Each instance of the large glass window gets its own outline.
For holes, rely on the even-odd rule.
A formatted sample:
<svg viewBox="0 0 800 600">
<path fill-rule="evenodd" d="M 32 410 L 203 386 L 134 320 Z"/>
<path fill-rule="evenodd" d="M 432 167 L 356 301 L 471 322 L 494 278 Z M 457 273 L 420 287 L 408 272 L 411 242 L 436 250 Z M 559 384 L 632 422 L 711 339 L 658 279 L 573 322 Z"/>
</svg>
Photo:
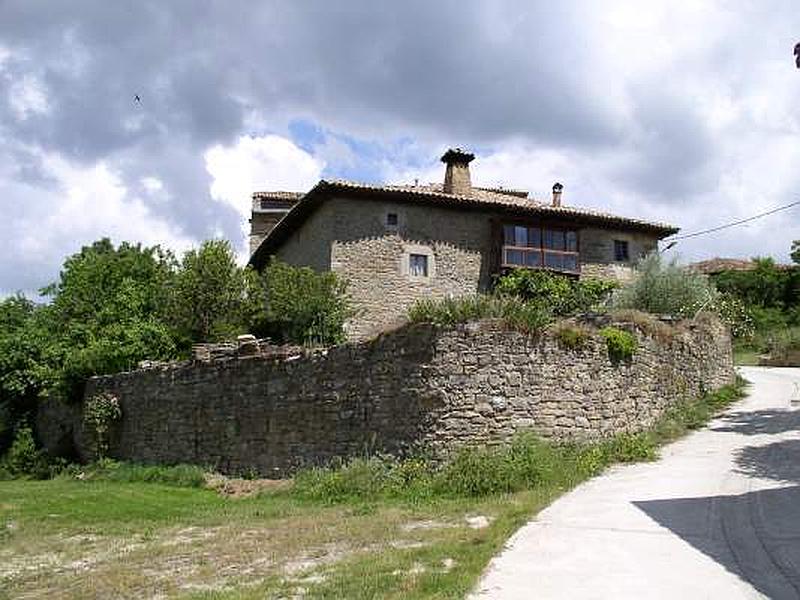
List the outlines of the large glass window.
<svg viewBox="0 0 800 600">
<path fill-rule="evenodd" d="M 504 235 L 502 253 L 502 260 L 503 266 L 513 266 L 533 268 L 542 268 L 570 272 L 578 272 L 579 268 L 577 235 L 575 231 L 568 230 L 514 225 L 504 225 L 503 231 Z"/>
</svg>

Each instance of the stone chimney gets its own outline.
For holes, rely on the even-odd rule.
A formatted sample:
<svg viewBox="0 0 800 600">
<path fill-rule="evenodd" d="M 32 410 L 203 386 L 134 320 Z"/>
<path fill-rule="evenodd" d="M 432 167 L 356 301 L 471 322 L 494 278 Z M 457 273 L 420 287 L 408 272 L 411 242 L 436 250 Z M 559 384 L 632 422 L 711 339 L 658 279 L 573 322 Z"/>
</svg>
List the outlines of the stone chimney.
<svg viewBox="0 0 800 600">
<path fill-rule="evenodd" d="M 561 198 L 563 187 L 563 185 L 557 182 L 552 186 L 552 207 L 561 207 Z"/>
<path fill-rule="evenodd" d="M 450 149 L 441 157 L 441 161 L 446 164 L 446 169 L 443 189 L 445 193 L 468 196 L 472 195 L 471 177 L 470 179 L 469 163 L 475 158 L 474 154 L 468 153 L 458 148 L 454 149 Z"/>
</svg>

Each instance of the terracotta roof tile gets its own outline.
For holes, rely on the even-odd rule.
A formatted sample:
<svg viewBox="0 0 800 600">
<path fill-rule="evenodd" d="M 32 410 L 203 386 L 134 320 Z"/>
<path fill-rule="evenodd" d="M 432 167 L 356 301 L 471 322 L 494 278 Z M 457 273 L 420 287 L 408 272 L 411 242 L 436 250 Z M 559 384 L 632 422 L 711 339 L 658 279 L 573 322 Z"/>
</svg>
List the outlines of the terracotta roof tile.
<svg viewBox="0 0 800 600">
<path fill-rule="evenodd" d="M 454 201 L 462 204 L 497 206 L 517 208 L 533 212 L 555 215 L 576 216 L 583 216 L 605 221 L 664 230 L 671 233 L 677 232 L 678 228 L 665 223 L 620 216 L 591 209 L 564 205 L 555 207 L 551 204 L 518 195 L 521 191 L 515 190 L 516 194 L 506 193 L 495 188 L 487 188 L 473 187 L 471 196 L 451 194 L 442 191 L 442 184 L 415 185 L 393 185 L 375 186 L 343 180 L 324 181 L 320 182 L 339 188 L 379 192 L 386 191 L 402 191 L 412 196 L 445 203 Z"/>
</svg>

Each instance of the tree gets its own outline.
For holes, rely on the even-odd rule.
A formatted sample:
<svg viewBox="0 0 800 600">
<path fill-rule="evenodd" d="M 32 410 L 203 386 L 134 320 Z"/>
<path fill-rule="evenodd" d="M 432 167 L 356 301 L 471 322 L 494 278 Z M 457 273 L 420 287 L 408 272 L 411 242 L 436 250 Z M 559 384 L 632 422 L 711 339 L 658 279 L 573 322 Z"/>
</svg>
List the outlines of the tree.
<svg viewBox="0 0 800 600">
<path fill-rule="evenodd" d="M 43 290 L 53 301 L 41 311 L 42 328 L 47 331 L 48 345 L 44 360 L 51 370 L 55 387 L 69 398 L 75 400 L 81 397 L 86 378 L 93 375 L 111 373 L 135 368 L 138 362 L 145 359 L 166 360 L 177 356 L 172 334 L 165 320 L 169 296 L 176 274 L 176 262 L 172 253 L 157 246 L 148 248 L 123 242 L 117 249 L 108 239 L 101 239 L 66 259 L 58 281 Z"/>
<path fill-rule="evenodd" d="M 203 243 L 200 248 L 186 253 L 175 281 L 174 292 L 171 305 L 171 321 L 185 343 L 216 341 L 232 337 L 247 330 L 259 313 L 263 311 L 263 289 L 256 273 L 249 268 L 241 268 L 237 266 L 234 253 L 229 243 L 223 240 L 211 240 Z"/>
<path fill-rule="evenodd" d="M 45 386 L 44 373 L 42 368 L 43 336 L 35 330 L 34 323 L 38 307 L 22 296 L 13 296 L 0 302 L 0 455 L 10 446 L 17 425 L 32 419 L 39 394 Z"/>
<path fill-rule="evenodd" d="M 258 330 L 280 342 L 315 344 L 334 344 L 345 340 L 345 322 L 353 314 L 346 292 L 346 284 L 332 272 L 317 272 L 307 267 L 294 267 L 278 261 L 272 261 L 264 271 L 264 285 L 266 297 L 266 310 Z"/>
<path fill-rule="evenodd" d="M 793 262 L 796 264 L 800 265 L 800 240 L 796 240 L 792 242 L 790 255 Z"/>
</svg>

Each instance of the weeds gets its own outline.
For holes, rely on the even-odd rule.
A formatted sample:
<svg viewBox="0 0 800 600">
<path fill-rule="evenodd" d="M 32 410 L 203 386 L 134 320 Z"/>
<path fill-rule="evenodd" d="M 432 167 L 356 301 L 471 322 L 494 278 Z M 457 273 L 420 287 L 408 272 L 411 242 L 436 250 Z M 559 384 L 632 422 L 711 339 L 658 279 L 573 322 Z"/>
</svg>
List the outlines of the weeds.
<svg viewBox="0 0 800 600">
<path fill-rule="evenodd" d="M 178 487 L 187 487 L 200 488 L 205 486 L 207 469 L 194 465 L 181 464 L 172 466 L 156 465 L 146 465 L 123 462 L 107 459 L 102 459 L 88 465 L 71 465 L 62 471 L 58 478 L 76 479 L 87 481 L 105 481 L 130 483 L 141 482 L 156 483 Z"/>
<path fill-rule="evenodd" d="M 537 332 L 543 329 L 551 320 L 550 313 L 535 304 L 512 297 L 478 295 L 469 297 L 418 300 L 409 310 L 409 320 L 413 323 L 432 323 L 438 325 L 450 325 L 488 318 L 500 319 L 513 329 L 528 333 Z"/>
</svg>

